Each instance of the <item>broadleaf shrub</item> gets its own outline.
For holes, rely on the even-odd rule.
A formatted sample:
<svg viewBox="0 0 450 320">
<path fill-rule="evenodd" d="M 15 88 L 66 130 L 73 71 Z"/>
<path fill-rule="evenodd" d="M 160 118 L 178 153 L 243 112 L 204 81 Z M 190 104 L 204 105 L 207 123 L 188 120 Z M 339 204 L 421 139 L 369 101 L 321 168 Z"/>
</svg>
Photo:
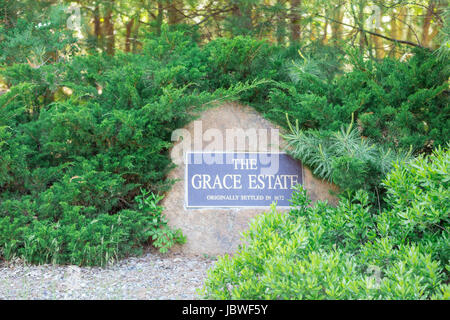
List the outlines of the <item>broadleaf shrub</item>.
<svg viewBox="0 0 450 320">
<path fill-rule="evenodd" d="M 241 247 L 233 257 L 228 256 L 220 257 L 214 268 L 210 270 L 202 292 L 203 296 L 210 299 L 449 299 L 449 225 L 450 199 L 449 176 L 450 150 L 437 149 L 430 157 L 423 157 L 407 162 L 398 162 L 384 181 L 387 189 L 387 210 L 373 215 L 366 191 L 359 191 L 351 199 L 343 197 L 336 208 L 319 201 L 310 207 L 306 191 L 300 185 L 292 200 L 292 209 L 288 212 L 278 212 L 275 206 L 268 212 L 255 219 L 244 235 Z"/>
</svg>

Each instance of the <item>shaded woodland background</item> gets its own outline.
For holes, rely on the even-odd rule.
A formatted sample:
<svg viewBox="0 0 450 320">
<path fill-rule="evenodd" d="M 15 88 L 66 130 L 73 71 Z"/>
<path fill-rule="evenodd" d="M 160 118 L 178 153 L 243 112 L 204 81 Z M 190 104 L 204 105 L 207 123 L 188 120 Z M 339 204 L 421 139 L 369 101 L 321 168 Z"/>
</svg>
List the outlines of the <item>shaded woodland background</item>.
<svg viewBox="0 0 450 320">
<path fill-rule="evenodd" d="M 75 52 L 101 51 L 112 55 L 118 50 L 137 53 L 142 49 L 142 41 L 152 33 L 159 36 L 163 24 L 168 24 L 172 30 L 176 28 L 198 32 L 200 42 L 206 42 L 219 37 L 233 37 L 239 35 L 246 35 L 284 45 L 300 43 L 319 42 L 338 46 L 347 45 L 358 47 L 371 57 L 382 58 L 386 56 L 402 57 L 408 47 L 425 47 L 435 49 L 448 46 L 448 1 L 442 0 L 393 1 L 341 0 L 238 0 L 226 1 L 138 0 L 70 1 L 0 0 L 0 60 L 10 64 L 16 62 L 28 62 L 37 65 L 59 60 Z M 75 32 L 67 28 L 70 15 L 75 16 L 80 28 Z"/>
</svg>

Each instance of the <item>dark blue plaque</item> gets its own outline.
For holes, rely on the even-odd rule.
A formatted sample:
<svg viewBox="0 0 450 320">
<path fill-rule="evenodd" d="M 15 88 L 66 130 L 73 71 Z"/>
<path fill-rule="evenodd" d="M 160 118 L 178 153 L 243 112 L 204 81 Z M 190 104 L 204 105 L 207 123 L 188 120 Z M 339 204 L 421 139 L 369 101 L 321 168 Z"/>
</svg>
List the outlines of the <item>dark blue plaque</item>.
<svg viewBox="0 0 450 320">
<path fill-rule="evenodd" d="M 274 201 L 280 207 L 288 206 L 295 185 L 303 183 L 303 172 L 301 164 L 284 153 L 259 153 L 237 152 L 186 152 L 186 172 L 185 176 L 186 192 L 186 207 L 192 208 L 199 207 L 269 207 Z"/>
</svg>

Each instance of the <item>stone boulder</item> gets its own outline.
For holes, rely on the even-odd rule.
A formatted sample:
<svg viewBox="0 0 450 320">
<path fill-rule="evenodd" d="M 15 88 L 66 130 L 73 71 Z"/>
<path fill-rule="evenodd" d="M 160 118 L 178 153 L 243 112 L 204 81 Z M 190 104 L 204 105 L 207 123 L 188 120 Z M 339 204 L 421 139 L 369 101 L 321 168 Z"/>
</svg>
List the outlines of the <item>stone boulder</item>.
<svg viewBox="0 0 450 320">
<path fill-rule="evenodd" d="M 192 137 L 200 131 L 204 134 L 211 129 L 222 132 L 225 140 L 227 130 L 233 129 L 246 131 L 256 129 L 258 133 L 269 132 L 269 138 L 265 137 L 260 138 L 257 144 L 247 141 L 244 147 L 229 146 L 223 141 L 223 151 L 261 152 L 275 150 L 283 151 L 286 144 L 279 135 L 280 128 L 262 117 L 262 115 L 250 107 L 234 103 L 227 103 L 205 110 L 198 119 L 187 125 L 184 129 L 180 139 L 174 145 L 171 152 L 172 160 L 178 166 L 170 172 L 168 178 L 176 180 L 170 191 L 166 194 L 162 204 L 165 208 L 164 213 L 168 219 L 170 227 L 180 228 L 187 239 L 186 244 L 174 246 L 173 250 L 191 254 L 221 255 L 234 252 L 238 246 L 242 232 L 248 227 L 248 223 L 259 214 L 269 210 L 262 208 L 185 208 L 185 167 L 184 163 L 185 151 L 203 151 L 209 147 L 205 141 L 202 145 L 193 141 Z M 336 186 L 314 177 L 308 168 L 303 167 L 303 183 L 313 201 L 326 200 L 332 204 L 337 204 L 337 198 L 329 192 L 337 190 Z"/>
</svg>

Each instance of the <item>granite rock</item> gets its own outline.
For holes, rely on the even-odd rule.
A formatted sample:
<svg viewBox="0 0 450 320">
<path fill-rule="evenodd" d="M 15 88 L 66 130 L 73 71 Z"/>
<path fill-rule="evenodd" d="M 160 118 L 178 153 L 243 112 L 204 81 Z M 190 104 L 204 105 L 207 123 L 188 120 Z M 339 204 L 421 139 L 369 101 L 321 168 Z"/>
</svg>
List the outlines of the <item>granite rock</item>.
<svg viewBox="0 0 450 320">
<path fill-rule="evenodd" d="M 186 244 L 174 246 L 173 251 L 181 251 L 188 254 L 222 255 L 227 253 L 232 254 L 237 248 L 240 241 L 241 233 L 248 228 L 248 223 L 258 215 L 270 209 L 252 208 L 206 208 L 186 209 L 185 204 L 185 184 L 184 179 L 185 169 L 184 160 L 186 151 L 202 151 L 212 148 L 208 141 L 194 141 L 194 136 L 201 132 L 207 140 L 211 132 L 221 132 L 223 136 L 222 151 L 249 151 L 253 152 L 274 151 L 285 151 L 286 144 L 279 135 L 281 129 L 264 118 L 253 108 L 235 103 L 227 103 L 205 110 L 196 121 L 191 122 L 178 135 L 179 140 L 174 145 L 171 151 L 172 161 L 178 166 L 169 173 L 169 178 L 177 180 L 165 197 L 162 204 L 165 209 L 164 213 L 167 217 L 171 227 L 180 228 L 187 239 Z M 329 191 L 337 191 L 337 187 L 314 177 L 308 168 L 303 167 L 303 183 L 313 201 L 326 200 L 332 204 L 337 204 L 337 199 Z M 225 142 L 226 135 L 234 132 L 257 133 L 257 142 L 249 136 L 245 143 L 238 146 Z"/>
</svg>

